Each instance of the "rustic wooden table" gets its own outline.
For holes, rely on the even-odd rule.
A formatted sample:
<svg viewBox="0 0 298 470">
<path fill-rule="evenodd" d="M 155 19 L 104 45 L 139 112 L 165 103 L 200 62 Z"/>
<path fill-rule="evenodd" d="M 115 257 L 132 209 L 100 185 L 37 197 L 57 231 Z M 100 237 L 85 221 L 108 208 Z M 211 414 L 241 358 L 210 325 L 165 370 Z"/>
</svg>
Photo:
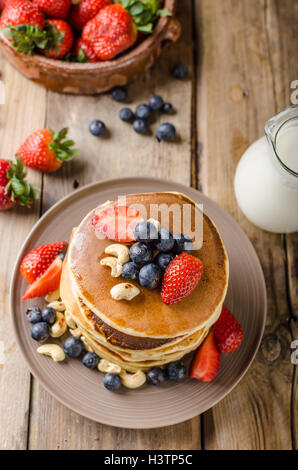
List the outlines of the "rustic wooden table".
<svg viewBox="0 0 298 470">
<path fill-rule="evenodd" d="M 55 94 L 30 83 L 1 58 L 1 77 L 6 87 L 6 103 L 0 107 L 0 141 L 1 157 L 11 158 L 18 146 L 29 132 L 45 126 L 58 129 L 67 125 L 81 152 L 73 164 L 65 164 L 57 174 L 45 175 L 30 170 L 30 178 L 41 190 L 41 198 L 32 211 L 19 209 L 0 214 L 1 252 L 0 279 L 0 344 L 5 346 L 0 351 L 0 448 L 5 449 L 289 449 L 295 448 L 295 435 L 297 403 L 295 396 L 296 375 L 290 360 L 290 344 L 295 335 L 298 306 L 298 237 L 273 235 L 259 230 L 247 221 L 237 207 L 233 190 L 233 178 L 237 162 L 248 145 L 262 135 L 265 121 L 290 104 L 291 82 L 298 79 L 297 49 L 298 0 L 181 0 L 178 13 L 184 29 L 180 41 L 168 50 L 150 72 L 128 88 L 132 105 L 146 101 L 152 92 L 158 92 L 175 106 L 177 113 L 171 119 L 177 127 L 181 142 L 170 145 L 159 143 L 155 138 L 138 136 L 116 117 L 121 106 L 106 95 L 94 97 L 76 97 Z M 17 253 L 27 233 L 42 214 L 59 199 L 87 183 L 94 181 L 128 175 L 146 175 L 166 178 L 200 189 L 230 212 L 241 225 L 253 243 L 261 260 L 266 279 L 268 298 L 268 316 L 265 336 L 256 360 L 243 380 L 222 402 L 201 416 L 176 426 L 153 430 L 124 430 L 98 424 L 81 417 L 55 401 L 30 374 L 17 347 L 10 320 L 8 296 L 10 277 Z M 99 140 L 88 133 L 88 123 L 95 118 L 103 119 L 110 130 L 110 138 Z M 182 83 L 170 77 L 169 68 L 178 61 L 185 61 L 191 69 L 191 79 Z"/>
</svg>

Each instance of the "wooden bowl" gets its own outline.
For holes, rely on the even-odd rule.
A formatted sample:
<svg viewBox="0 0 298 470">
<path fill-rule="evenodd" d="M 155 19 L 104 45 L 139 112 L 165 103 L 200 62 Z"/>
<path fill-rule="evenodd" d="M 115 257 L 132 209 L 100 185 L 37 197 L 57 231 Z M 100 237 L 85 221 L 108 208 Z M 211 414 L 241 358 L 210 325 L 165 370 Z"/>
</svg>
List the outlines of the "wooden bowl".
<svg viewBox="0 0 298 470">
<path fill-rule="evenodd" d="M 106 91 L 116 86 L 123 85 L 134 80 L 152 65 L 166 44 L 177 40 L 181 31 L 180 23 L 175 16 L 160 19 L 153 34 L 148 37 L 133 49 L 113 60 L 96 63 L 74 63 L 58 60 L 50 59 L 42 55 L 29 55 L 18 53 L 2 32 L 0 35 L 0 49 L 12 65 L 25 76 L 35 82 L 53 91 L 66 93 L 90 95 Z M 174 16 L 176 0 L 165 0 L 165 6 Z"/>
</svg>

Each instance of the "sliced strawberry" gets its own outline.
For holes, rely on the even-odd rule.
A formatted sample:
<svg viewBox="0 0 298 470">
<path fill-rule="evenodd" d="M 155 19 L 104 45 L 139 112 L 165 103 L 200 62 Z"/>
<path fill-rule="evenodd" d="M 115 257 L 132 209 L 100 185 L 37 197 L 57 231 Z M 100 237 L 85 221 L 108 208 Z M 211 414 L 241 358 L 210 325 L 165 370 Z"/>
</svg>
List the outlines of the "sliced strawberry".
<svg viewBox="0 0 298 470">
<path fill-rule="evenodd" d="M 190 370 L 190 378 L 205 382 L 209 382 L 215 379 L 218 373 L 220 364 L 220 352 L 215 339 L 214 331 L 212 329 L 209 334 L 201 346 L 200 346 L 193 359 Z"/>
<path fill-rule="evenodd" d="M 114 241 L 126 243 L 130 242 L 134 240 L 133 229 L 138 223 L 144 220 L 140 213 L 132 207 L 124 206 L 109 206 L 101 211 L 97 214 L 93 215 L 92 220 L 92 224 L 95 228 L 97 230 L 107 238 Z"/>
<path fill-rule="evenodd" d="M 67 246 L 67 242 L 56 242 L 37 247 L 32 250 L 26 255 L 22 261 L 20 269 L 21 274 L 26 281 L 31 284 L 38 278 L 42 275 L 55 259 L 59 253 L 63 252 Z"/>
<path fill-rule="evenodd" d="M 229 310 L 223 305 L 221 315 L 217 321 L 214 326 L 214 330 L 217 343 L 219 348 L 222 353 L 232 352 L 238 349 L 243 339 L 243 335 L 242 328 L 240 324 Z"/>
<path fill-rule="evenodd" d="M 46 295 L 51 292 L 55 291 L 59 286 L 61 277 L 63 260 L 58 256 L 56 258 L 44 273 L 41 277 L 40 277 L 28 287 L 23 296 L 21 300 L 25 300 L 36 297 L 42 297 Z"/>
<path fill-rule="evenodd" d="M 166 304 L 175 304 L 191 294 L 196 287 L 202 276 L 203 270 L 203 263 L 197 258 L 186 253 L 182 253 L 172 260 L 165 273 L 162 284 L 161 297 L 162 301 Z"/>
</svg>

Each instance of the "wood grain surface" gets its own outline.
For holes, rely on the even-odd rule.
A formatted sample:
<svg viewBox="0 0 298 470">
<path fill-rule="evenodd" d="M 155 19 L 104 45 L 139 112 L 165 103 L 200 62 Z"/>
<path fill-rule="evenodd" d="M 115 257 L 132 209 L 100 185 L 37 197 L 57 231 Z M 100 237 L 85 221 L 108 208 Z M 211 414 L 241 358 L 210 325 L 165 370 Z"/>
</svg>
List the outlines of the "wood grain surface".
<svg viewBox="0 0 298 470">
<path fill-rule="evenodd" d="M 24 79 L 1 58 L 0 69 L 6 90 L 6 104 L 0 107 L 0 145 L 2 157 L 10 158 L 28 133 L 45 125 L 57 129 L 67 125 L 81 152 L 73 163 L 64 165 L 56 174 L 44 175 L 30 170 L 30 180 L 40 187 L 41 198 L 32 211 L 20 209 L 0 214 L 0 225 L 2 262 L 0 267 L 0 419 L 0 449 L 291 449 L 296 447 L 295 427 L 297 427 L 294 366 L 290 362 L 290 343 L 297 335 L 298 285 L 298 235 L 280 236 L 263 232 L 248 222 L 237 207 L 233 190 L 233 179 L 236 166 L 244 150 L 257 138 L 262 136 L 265 121 L 290 104 L 290 83 L 298 78 L 297 48 L 298 0 L 188 0 L 179 3 L 178 14 L 184 30 L 181 39 L 164 54 L 153 69 L 128 88 L 131 107 L 146 101 L 153 92 L 161 94 L 165 100 L 173 103 L 177 113 L 170 117 L 158 116 L 151 126 L 153 136 L 139 136 L 117 117 L 121 105 L 111 100 L 110 94 L 91 97 L 72 97 L 48 92 Z M 147 431 L 125 430 L 97 424 L 79 416 L 54 400 L 30 375 L 17 348 L 9 319 L 8 294 L 11 271 L 20 245 L 37 218 L 62 197 L 87 183 L 108 178 L 138 175 L 162 177 L 199 188 L 226 209 L 241 225 L 255 246 L 265 273 L 268 297 L 268 316 L 265 336 L 255 362 L 241 383 L 220 403 L 202 416 L 176 426 Z M 154 136 L 156 125 L 163 120 L 174 122 L 178 130 L 179 142 L 170 145 L 159 143 Z M 168 72 L 177 61 L 188 63 L 192 77 L 186 81 L 175 81 Z M 103 119 L 109 130 L 109 135 L 102 140 L 89 135 L 88 124 L 93 119 Z M 4 342 L 4 358 L 1 352 Z"/>
</svg>

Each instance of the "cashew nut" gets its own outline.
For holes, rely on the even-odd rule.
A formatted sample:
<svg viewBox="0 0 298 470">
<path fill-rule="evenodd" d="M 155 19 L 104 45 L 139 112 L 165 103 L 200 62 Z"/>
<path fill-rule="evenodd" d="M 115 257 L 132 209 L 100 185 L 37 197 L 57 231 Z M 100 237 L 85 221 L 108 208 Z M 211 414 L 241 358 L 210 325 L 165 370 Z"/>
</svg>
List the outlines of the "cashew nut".
<svg viewBox="0 0 298 470">
<path fill-rule="evenodd" d="M 132 284 L 128 283 L 122 283 L 115 285 L 110 291 L 111 297 L 115 300 L 131 300 L 135 297 L 140 293 L 140 289 Z"/>
<path fill-rule="evenodd" d="M 121 370 L 121 367 L 108 361 L 105 359 L 101 359 L 99 362 L 97 367 L 100 372 L 107 373 L 111 373 L 120 374 Z"/>
<path fill-rule="evenodd" d="M 60 298 L 60 290 L 58 287 L 58 289 L 46 295 L 45 298 L 46 302 L 51 302 L 58 301 Z"/>
<path fill-rule="evenodd" d="M 93 353 L 94 352 L 93 348 L 89 345 L 85 337 L 82 335 L 80 339 L 81 339 L 81 340 L 84 344 L 86 351 L 89 352 Z"/>
<path fill-rule="evenodd" d="M 130 257 L 129 256 L 129 249 L 126 245 L 120 244 L 112 244 L 108 246 L 107 246 L 104 253 L 109 254 L 115 256 L 118 258 L 119 263 L 124 264 L 129 261 Z"/>
<path fill-rule="evenodd" d="M 69 330 L 72 336 L 80 338 L 82 336 L 82 332 L 80 328 L 78 327 L 79 328 L 71 329 Z"/>
<path fill-rule="evenodd" d="M 65 315 L 65 319 L 66 323 L 69 328 L 74 329 L 76 328 L 76 324 L 72 317 L 70 313 L 66 310 L 64 314 Z"/>
<path fill-rule="evenodd" d="M 66 321 L 64 316 L 61 312 L 57 311 L 56 314 L 56 322 L 51 326 L 50 330 L 50 334 L 53 338 L 57 338 L 61 336 L 66 332 L 67 328 L 67 326 Z"/>
<path fill-rule="evenodd" d="M 117 277 L 121 276 L 122 272 L 122 265 L 116 258 L 110 257 L 106 257 L 101 260 L 100 263 L 103 266 L 107 266 L 111 268 L 111 276 L 113 277 Z"/>
<path fill-rule="evenodd" d="M 149 218 L 151 219 L 148 219 L 148 222 L 155 226 L 155 227 L 157 230 L 158 231 L 160 230 L 161 226 L 160 222 L 157 220 L 153 218 Z"/>
<path fill-rule="evenodd" d="M 146 381 L 146 375 L 143 371 L 139 370 L 134 374 L 129 374 L 125 371 L 120 372 L 120 378 L 121 376 L 122 383 L 126 388 L 135 389 L 141 387 Z"/>
<path fill-rule="evenodd" d="M 43 355 L 50 356 L 55 362 L 59 362 L 64 361 L 65 357 L 65 354 L 63 350 L 59 345 L 55 344 L 45 344 L 40 346 L 37 350 L 38 353 Z"/>
<path fill-rule="evenodd" d="M 62 312 L 64 312 L 66 308 L 63 302 L 61 301 L 54 301 L 50 303 L 46 306 L 49 307 L 50 307 L 57 311 Z"/>
</svg>

